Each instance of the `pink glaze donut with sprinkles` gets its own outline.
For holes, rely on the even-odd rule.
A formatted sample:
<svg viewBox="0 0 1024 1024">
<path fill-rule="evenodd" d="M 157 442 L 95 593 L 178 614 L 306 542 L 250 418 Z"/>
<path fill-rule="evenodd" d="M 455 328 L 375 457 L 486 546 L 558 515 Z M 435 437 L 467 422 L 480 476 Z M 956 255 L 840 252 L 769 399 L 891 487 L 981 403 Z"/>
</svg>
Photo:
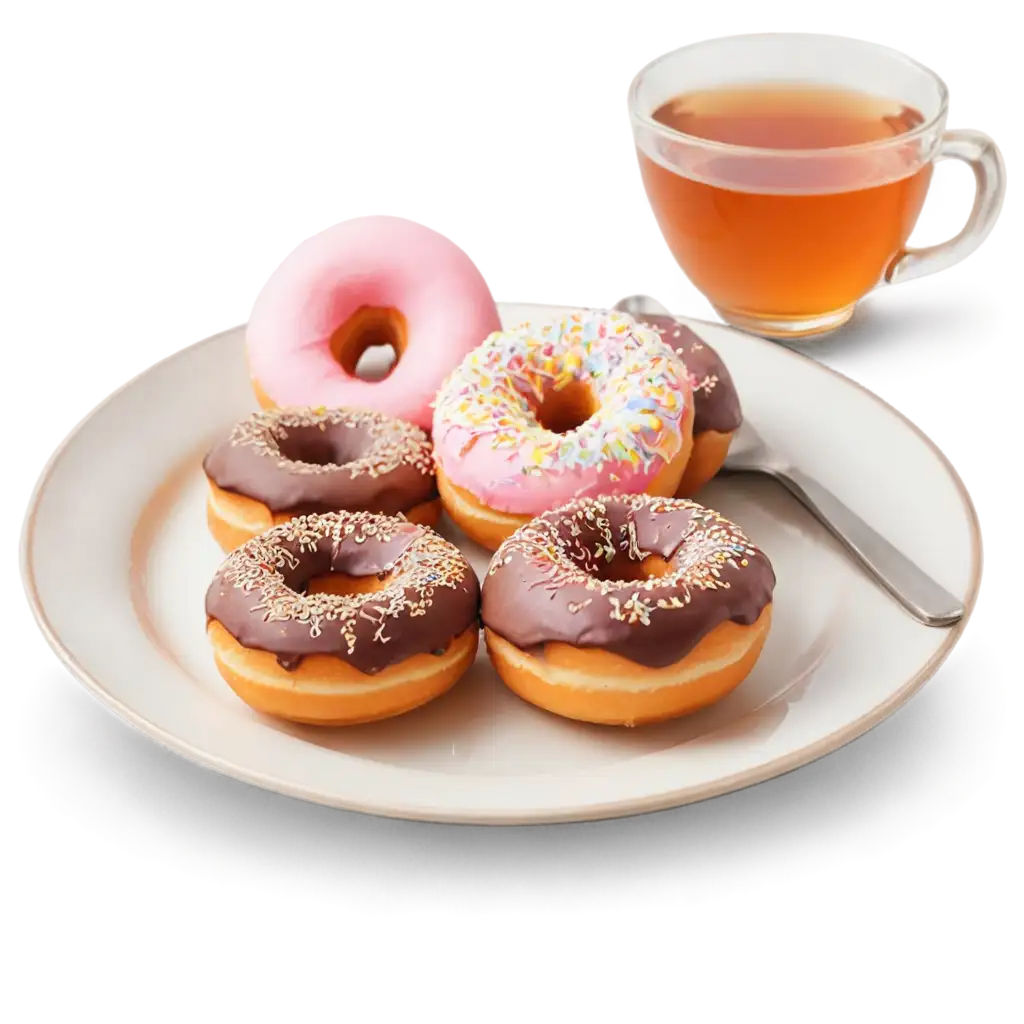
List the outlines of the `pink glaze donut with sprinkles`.
<svg viewBox="0 0 1024 1024">
<path fill-rule="evenodd" d="M 446 512 L 472 539 L 492 550 L 520 526 L 542 512 L 578 498 L 641 493 L 670 497 L 676 491 L 691 451 L 694 414 L 692 385 L 686 366 L 657 333 L 620 312 L 578 312 L 546 324 L 493 333 L 463 361 L 442 386 L 435 404 L 433 435 L 438 487 Z"/>
<path fill-rule="evenodd" d="M 443 379 L 469 351 L 502 326 L 487 284 L 469 257 L 449 239 L 426 227 L 398 217 L 370 216 L 339 223 L 302 242 L 277 268 L 258 295 L 245 334 L 250 373 L 258 400 L 266 408 L 300 406 L 345 407 L 387 413 L 429 430 L 432 401 Z M 372 380 L 357 376 L 357 364 L 367 348 L 387 344 L 395 352 L 395 361 L 385 378 Z"/>
</svg>

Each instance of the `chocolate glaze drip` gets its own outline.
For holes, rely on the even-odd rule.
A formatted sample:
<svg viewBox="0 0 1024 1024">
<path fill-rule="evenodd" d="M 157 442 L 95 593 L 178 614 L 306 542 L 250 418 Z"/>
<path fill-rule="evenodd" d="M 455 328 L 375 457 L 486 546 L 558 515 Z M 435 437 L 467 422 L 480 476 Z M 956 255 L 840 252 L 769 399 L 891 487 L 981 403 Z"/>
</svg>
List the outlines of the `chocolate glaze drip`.
<svg viewBox="0 0 1024 1024">
<path fill-rule="evenodd" d="M 240 432 L 250 420 L 272 420 L 274 414 L 259 413 L 238 425 L 230 437 L 213 448 L 202 463 L 207 476 L 222 489 L 261 501 L 273 512 L 295 515 L 343 510 L 380 512 L 391 516 L 437 497 L 436 482 L 429 466 L 429 448 L 424 434 L 415 427 L 376 415 L 364 419 L 360 414 L 347 414 L 352 422 L 340 423 L 325 422 L 276 428 L 266 444 L 262 430 L 254 443 L 248 432 Z M 407 459 L 387 457 L 388 449 L 400 444 L 411 452 Z M 363 463 L 380 455 L 383 472 L 369 472 Z"/>
<path fill-rule="evenodd" d="M 536 652 L 549 642 L 605 649 L 646 667 L 661 668 L 679 661 L 724 620 L 751 625 L 771 601 L 776 577 L 769 561 L 731 522 L 693 502 L 636 495 L 573 502 L 538 517 L 506 541 L 495 554 L 482 590 L 482 623 L 520 649 Z M 625 564 L 635 569 L 652 553 L 668 561 L 672 572 L 661 579 L 608 580 L 607 572 Z"/>
<path fill-rule="evenodd" d="M 671 559 L 685 539 L 693 517 L 693 509 L 689 507 L 654 507 L 646 504 L 627 513 L 627 520 L 631 516 L 635 532 L 636 546 L 642 554 L 641 559 L 648 554 L 655 554 L 666 560 Z"/>
<path fill-rule="evenodd" d="M 671 317 L 651 315 L 640 321 L 659 332 L 662 340 L 677 352 L 695 378 L 698 386 L 694 391 L 695 408 L 694 435 L 711 430 L 725 434 L 736 430 L 742 422 L 742 413 L 737 392 L 727 367 L 716 351 L 692 330 Z"/>
<path fill-rule="evenodd" d="M 308 654 L 336 656 L 370 675 L 415 655 L 445 650 L 453 639 L 478 622 L 479 586 L 475 573 L 457 549 L 432 531 L 404 521 L 364 513 L 298 517 L 254 539 L 232 553 L 218 571 L 206 594 L 206 614 L 220 623 L 243 647 L 273 653 L 285 669 L 294 670 Z M 390 575 L 387 586 L 377 592 L 354 595 L 319 594 L 303 596 L 310 579 L 334 572 L 356 577 Z"/>
</svg>

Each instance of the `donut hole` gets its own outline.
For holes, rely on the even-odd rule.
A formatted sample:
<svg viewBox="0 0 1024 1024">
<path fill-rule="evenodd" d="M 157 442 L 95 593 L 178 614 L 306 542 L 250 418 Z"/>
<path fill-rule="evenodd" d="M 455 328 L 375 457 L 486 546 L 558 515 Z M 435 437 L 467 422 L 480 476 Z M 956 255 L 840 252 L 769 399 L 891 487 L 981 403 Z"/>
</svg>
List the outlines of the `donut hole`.
<svg viewBox="0 0 1024 1024">
<path fill-rule="evenodd" d="M 392 344 L 370 344 L 363 352 L 352 374 L 360 379 L 372 382 L 382 380 L 389 376 L 397 362 L 397 352 Z"/>
<path fill-rule="evenodd" d="M 306 594 L 325 593 L 346 596 L 379 592 L 387 587 L 391 579 L 391 574 L 379 575 L 355 576 L 340 572 L 332 572 L 312 577 L 303 588 Z"/>
<path fill-rule="evenodd" d="M 365 449 L 360 432 L 351 428 L 327 425 L 323 426 L 288 427 L 283 437 L 278 438 L 278 448 L 285 459 L 297 462 L 322 466 L 331 465 L 344 465 L 361 457 Z"/>
<path fill-rule="evenodd" d="M 659 555 L 649 553 L 640 559 L 631 558 L 627 552 L 620 549 L 610 561 L 601 559 L 590 574 L 599 580 L 613 582 L 639 582 L 653 578 L 659 578 L 674 572 L 673 566 Z"/>
<path fill-rule="evenodd" d="M 399 310 L 389 307 L 377 307 L 363 306 L 356 310 L 330 337 L 329 346 L 334 357 L 348 375 L 369 381 L 383 380 L 391 374 L 405 349 L 407 330 L 405 318 Z"/>
<path fill-rule="evenodd" d="M 543 428 L 553 433 L 563 434 L 568 433 L 578 428 L 595 414 L 598 408 L 598 404 L 588 386 L 580 381 L 573 380 L 560 389 L 549 388 L 544 394 L 540 402 L 534 409 L 535 418 Z"/>
</svg>

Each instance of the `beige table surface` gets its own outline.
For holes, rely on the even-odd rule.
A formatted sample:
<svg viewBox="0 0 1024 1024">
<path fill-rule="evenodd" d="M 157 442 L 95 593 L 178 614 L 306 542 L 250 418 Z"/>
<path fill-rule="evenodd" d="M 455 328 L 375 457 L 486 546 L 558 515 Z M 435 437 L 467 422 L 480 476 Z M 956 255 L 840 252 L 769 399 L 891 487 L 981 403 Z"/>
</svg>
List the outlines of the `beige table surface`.
<svg viewBox="0 0 1024 1024">
<path fill-rule="evenodd" d="M 917 298 L 896 298 L 822 356 L 877 390 L 949 451 L 971 486 L 985 532 L 984 582 L 968 638 L 931 686 L 891 721 L 834 757 L 750 793 L 650 819 L 549 833 L 459 833 L 453 853 L 442 830 L 361 819 L 289 803 L 227 781 L 165 754 L 103 713 L 46 659 L 47 647 L 14 598 L 11 544 L 0 548 L 0 708 L 3 814 L 0 858 L 0 1021 L 238 1020 L 325 1006 L 343 939 L 321 907 L 365 918 L 532 916 L 539 918 L 700 918 L 704 916 L 1020 916 L 1024 910 L 1024 454 L 1024 284 L 933 286 Z M 98 389 L 141 360 L 241 313 L 249 285 L 281 241 L 332 212 L 373 204 L 625 204 L 634 199 L 617 123 L 618 87 L 631 57 L 697 25 L 772 24 L 772 15 L 551 12 L 546 20 L 466 11 L 449 15 L 394 12 L 310 15 L 10 13 L 0 15 L 0 387 L 1 526 L 9 537 L 27 480 L 57 429 Z M 288 1000 L 270 987 L 274 950 L 294 943 L 308 969 Z M 588 174 L 539 157 L 568 120 Z M 400 999 L 402 986 L 348 981 L 348 1007 Z M 597 1005 L 630 1009 L 590 971 L 587 991 Z M 525 65 L 551 69 L 546 89 L 520 71 Z M 430 148 L 430 174 L 407 159 L 419 147 Z M 439 976 L 424 971 L 416 976 L 425 993 Z M 180 1016 L 181 1008 L 203 1005 L 206 1016 Z"/>
</svg>

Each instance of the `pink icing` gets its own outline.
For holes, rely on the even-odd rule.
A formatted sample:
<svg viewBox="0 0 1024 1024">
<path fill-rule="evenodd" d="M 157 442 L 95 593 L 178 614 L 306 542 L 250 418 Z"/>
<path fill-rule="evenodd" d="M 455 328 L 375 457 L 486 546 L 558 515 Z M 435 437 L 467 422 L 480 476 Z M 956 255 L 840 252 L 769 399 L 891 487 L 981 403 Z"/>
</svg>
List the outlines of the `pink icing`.
<svg viewBox="0 0 1024 1024">
<path fill-rule="evenodd" d="M 658 335 L 621 313 L 580 312 L 546 324 L 524 326 L 491 335 L 468 355 L 437 395 L 433 431 L 435 459 L 449 479 L 492 509 L 520 515 L 535 515 L 575 498 L 643 492 L 681 448 L 683 431 L 693 418 L 693 397 L 687 368 Z M 588 383 L 599 395 L 599 410 L 580 427 L 564 434 L 554 434 L 540 426 L 532 409 L 545 391 L 564 386 L 571 378 Z"/>
<path fill-rule="evenodd" d="M 340 223 L 306 240 L 288 255 L 266 283 L 255 302 L 245 336 L 251 374 L 277 406 L 355 407 L 385 412 L 429 430 L 432 416 L 430 406 L 442 381 L 461 359 L 501 325 L 494 302 L 481 273 L 462 250 L 436 231 L 397 217 L 369 216 Z M 388 377 L 379 381 L 365 381 L 347 374 L 328 348 L 331 334 L 363 306 L 396 308 L 402 312 L 408 325 L 408 347 Z"/>
<path fill-rule="evenodd" d="M 552 471 L 528 478 L 522 475 L 523 458 L 521 453 L 496 450 L 485 444 L 476 444 L 460 458 L 457 453 L 468 438 L 464 431 L 456 427 L 445 435 L 443 442 L 435 444 L 435 454 L 446 475 L 454 484 L 468 491 L 488 507 L 511 514 L 532 516 L 577 498 L 644 492 L 664 463 L 643 467 L 604 466 L 599 468 Z"/>
</svg>

